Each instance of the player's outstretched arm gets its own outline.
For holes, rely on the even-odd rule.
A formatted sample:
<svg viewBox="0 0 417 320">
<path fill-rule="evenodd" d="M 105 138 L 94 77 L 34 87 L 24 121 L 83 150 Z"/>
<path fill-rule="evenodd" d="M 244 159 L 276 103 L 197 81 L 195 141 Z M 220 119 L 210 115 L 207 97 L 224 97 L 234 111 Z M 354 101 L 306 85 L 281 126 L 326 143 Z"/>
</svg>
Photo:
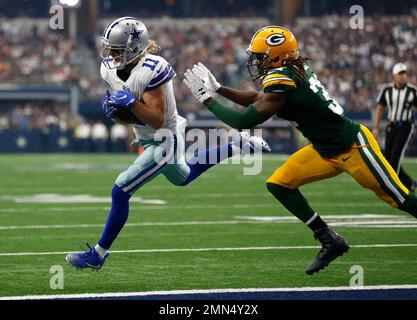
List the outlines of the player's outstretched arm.
<svg viewBox="0 0 417 320">
<path fill-rule="evenodd" d="M 273 116 L 285 102 L 285 95 L 277 93 L 268 93 L 263 95 L 261 99 L 257 100 L 254 104 L 250 104 L 243 112 L 226 107 L 211 97 L 203 102 L 208 108 L 212 112 L 221 120 L 230 126 L 239 130 L 252 128 L 264 122 Z"/>
<path fill-rule="evenodd" d="M 222 96 L 242 106 L 246 107 L 251 104 L 255 103 L 258 100 L 263 96 L 263 92 L 258 92 L 247 90 L 243 90 L 231 88 L 229 87 L 222 86 L 215 92 Z"/>
<path fill-rule="evenodd" d="M 258 92 L 247 90 L 242 90 L 226 87 L 221 85 L 216 79 L 208 68 L 200 62 L 192 68 L 192 72 L 201 79 L 206 89 L 211 92 L 215 92 L 220 95 L 230 100 L 239 105 L 246 107 L 250 104 L 252 104 L 262 96 L 262 92 Z"/>
<path fill-rule="evenodd" d="M 224 106 L 213 98 L 211 93 L 207 90 L 200 78 L 194 74 L 191 70 L 188 70 L 184 75 L 185 79 L 183 80 L 185 84 L 190 90 L 194 97 L 204 104 L 221 120 L 230 126 L 239 130 L 252 128 L 273 116 L 285 102 L 285 95 L 277 93 L 269 93 L 265 94 L 252 105 L 251 103 L 243 112 L 229 108 Z"/>
</svg>

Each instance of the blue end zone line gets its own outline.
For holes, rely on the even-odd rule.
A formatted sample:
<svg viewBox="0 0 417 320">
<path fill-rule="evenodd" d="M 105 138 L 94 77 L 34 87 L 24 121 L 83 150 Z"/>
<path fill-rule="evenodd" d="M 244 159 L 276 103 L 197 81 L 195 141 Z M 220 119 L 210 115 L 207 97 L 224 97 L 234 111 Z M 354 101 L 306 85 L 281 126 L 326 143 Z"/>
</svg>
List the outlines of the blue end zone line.
<svg viewBox="0 0 417 320">
<path fill-rule="evenodd" d="M 258 300 L 297 300 L 326 299 L 324 300 L 355 299 L 365 300 L 374 299 L 403 299 L 412 300 L 417 299 L 417 285 L 386 285 L 374 286 L 352 287 L 343 286 L 337 287 L 310 287 L 288 288 L 264 288 L 230 289 L 209 289 L 161 291 L 135 292 L 103 293 L 68 294 L 46 295 L 36 295 L 18 296 L 0 297 L 0 300 L 33 300 L 66 299 L 106 299 L 137 300 Z"/>
</svg>

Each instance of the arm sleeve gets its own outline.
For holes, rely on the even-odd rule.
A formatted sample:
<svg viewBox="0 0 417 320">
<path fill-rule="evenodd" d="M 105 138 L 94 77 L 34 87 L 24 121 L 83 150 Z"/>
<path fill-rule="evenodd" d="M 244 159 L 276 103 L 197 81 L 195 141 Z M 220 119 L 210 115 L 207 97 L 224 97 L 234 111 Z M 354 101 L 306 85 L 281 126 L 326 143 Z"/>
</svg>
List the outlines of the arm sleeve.
<svg viewBox="0 0 417 320">
<path fill-rule="evenodd" d="M 239 130 L 252 128 L 264 121 L 261 116 L 253 105 L 249 105 L 243 112 L 226 107 L 221 104 L 212 98 L 208 104 L 208 109 L 213 113 L 222 121 L 228 125 L 234 128 Z"/>
<path fill-rule="evenodd" d="M 415 89 L 414 92 L 414 107 L 417 108 L 417 89 Z"/>
<path fill-rule="evenodd" d="M 378 97 L 377 98 L 377 104 L 380 104 L 385 107 L 387 106 L 387 102 L 385 96 L 386 88 L 384 88 L 380 93 Z"/>
</svg>

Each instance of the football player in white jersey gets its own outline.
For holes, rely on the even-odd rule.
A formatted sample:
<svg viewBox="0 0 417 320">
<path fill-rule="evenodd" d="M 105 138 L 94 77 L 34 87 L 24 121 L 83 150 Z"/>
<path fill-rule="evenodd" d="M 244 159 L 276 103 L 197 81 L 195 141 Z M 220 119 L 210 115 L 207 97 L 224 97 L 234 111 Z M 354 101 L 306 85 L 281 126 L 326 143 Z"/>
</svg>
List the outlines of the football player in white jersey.
<svg viewBox="0 0 417 320">
<path fill-rule="evenodd" d="M 150 53 L 152 44 L 148 38 L 147 28 L 139 19 L 132 17 L 122 17 L 109 24 L 104 31 L 101 41 L 104 48 L 102 52 L 101 76 L 108 86 L 103 103 L 103 110 L 107 116 L 114 119 L 121 108 L 129 109 L 135 117 L 131 122 L 138 142 L 144 147 L 144 151 L 127 170 L 121 173 L 116 180 L 112 190 L 112 206 L 102 236 L 94 248 L 87 243 L 88 248 L 84 252 L 67 254 L 66 261 L 77 268 L 100 269 L 109 255 L 108 250 L 127 221 L 129 209 L 129 199 L 139 188 L 160 174 L 164 175 L 172 184 L 185 186 L 211 167 L 225 159 L 246 150 L 252 151 L 257 150 L 270 151 L 269 146 L 260 137 L 252 137 L 243 132 L 237 134 L 231 143 L 199 152 L 187 163 L 184 156 L 184 137 L 186 122 L 177 112 L 172 81 L 175 73 L 169 63 L 161 56 Z"/>
</svg>

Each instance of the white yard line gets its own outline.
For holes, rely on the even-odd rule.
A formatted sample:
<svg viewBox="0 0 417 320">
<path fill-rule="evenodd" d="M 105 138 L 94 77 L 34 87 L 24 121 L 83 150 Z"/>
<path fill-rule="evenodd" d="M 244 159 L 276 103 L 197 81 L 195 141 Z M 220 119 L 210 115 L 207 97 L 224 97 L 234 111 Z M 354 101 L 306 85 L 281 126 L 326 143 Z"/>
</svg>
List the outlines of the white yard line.
<svg viewBox="0 0 417 320">
<path fill-rule="evenodd" d="M 166 222 L 154 222 L 132 223 L 128 223 L 123 227 L 136 227 L 159 226 L 171 226 L 194 225 L 219 225 L 236 224 L 259 223 L 263 223 L 260 221 L 253 221 L 233 220 L 229 221 L 188 221 Z M 37 225 L 15 226 L 0 226 L 0 230 L 9 230 L 32 229 L 54 229 L 77 228 L 87 228 L 104 227 L 104 223 L 100 224 L 78 224 L 68 225 L 64 224 L 60 225 Z"/>
<path fill-rule="evenodd" d="M 412 221 L 410 220 L 396 220 L 398 221 L 392 220 L 386 220 L 384 221 L 359 221 L 339 222 L 335 222 L 329 223 L 329 225 L 334 226 L 371 226 L 378 225 L 376 226 L 393 225 L 404 225 L 417 226 L 417 220 Z"/>
<path fill-rule="evenodd" d="M 62 204 L 85 203 L 111 203 L 112 200 L 111 197 L 102 197 L 94 196 L 87 194 L 76 194 L 66 195 L 51 193 L 43 193 L 39 194 L 25 196 L 1 196 L 0 201 L 12 201 L 15 203 L 26 203 L 49 204 Z M 134 197 L 130 199 L 131 204 L 133 202 L 145 204 L 164 205 L 168 203 L 165 200 L 155 199 L 144 199 L 141 197 Z"/>
<path fill-rule="evenodd" d="M 206 209 L 243 209 L 266 208 L 277 210 L 279 210 L 278 204 L 232 204 L 214 205 L 203 204 L 199 205 L 161 205 L 157 206 L 153 205 L 146 205 L 138 207 L 133 205 L 130 209 L 143 211 L 166 210 L 183 210 Z M 82 206 L 78 207 L 67 207 L 69 208 L 61 207 L 27 208 L 0 208 L 0 213 L 15 212 L 27 212 L 36 213 L 36 211 L 49 212 L 63 212 L 86 211 L 90 211 L 109 210 L 110 207 L 85 207 Z M 315 206 L 335 208 L 346 207 L 362 207 L 356 203 L 343 203 L 337 202 L 317 203 L 313 200 L 311 205 Z M 386 207 L 386 203 L 369 203 L 361 205 L 368 207 Z"/>
<path fill-rule="evenodd" d="M 123 250 L 111 250 L 110 252 L 111 254 L 122 253 L 122 254 L 129 253 L 164 253 L 189 252 L 232 251 L 251 251 L 274 250 L 293 250 L 318 249 L 321 247 L 317 246 L 269 246 L 267 247 L 235 247 L 201 248 L 179 248 L 145 249 Z M 65 251 L 59 252 L 26 252 L 4 253 L 0 253 L 0 256 L 36 256 L 59 255 L 64 255 L 70 253 Z M 417 247 L 417 243 L 415 244 L 409 244 L 374 244 L 354 245 L 350 245 L 351 248 L 386 248 L 409 247 Z"/>
<path fill-rule="evenodd" d="M 231 225 L 235 224 L 266 223 L 298 223 L 299 221 L 296 217 L 292 216 L 235 216 L 236 220 L 201 221 L 184 221 L 162 222 L 127 223 L 124 227 L 141 227 L 164 226 L 208 225 Z M 382 225 L 417 225 L 417 220 L 413 219 L 408 219 L 405 217 L 400 215 L 362 214 L 356 215 L 323 215 L 322 217 L 331 222 L 328 224 L 335 226 L 349 226 Z M 0 230 L 23 230 L 50 229 L 93 228 L 104 227 L 103 223 L 99 224 L 64 224 L 42 225 L 20 225 L 0 226 Z"/>
<path fill-rule="evenodd" d="M 324 219 L 355 219 L 353 220 L 362 219 L 381 219 L 385 218 L 394 219 L 402 219 L 408 216 L 404 215 L 400 215 L 374 214 L 363 214 L 351 215 L 353 214 L 344 215 L 338 214 L 340 215 L 319 215 Z M 275 215 L 273 216 L 235 216 L 235 218 L 240 219 L 246 220 L 263 221 L 290 220 L 295 220 L 300 221 L 294 216 L 287 216 Z M 417 221 L 417 220 L 411 218 L 411 221 Z"/>
<path fill-rule="evenodd" d="M 392 224 L 393 225 L 390 224 L 386 225 L 356 225 L 344 226 L 344 227 L 363 228 L 386 228 L 384 229 L 391 228 L 417 228 L 417 224 L 402 224 L 398 225 Z"/>
<path fill-rule="evenodd" d="M 243 198 L 250 196 L 253 197 L 266 197 L 271 198 L 271 193 L 262 191 L 258 192 L 226 192 L 222 193 L 206 191 L 204 194 L 200 192 L 187 192 L 186 197 L 189 198 Z M 302 195 L 311 196 L 324 196 L 328 197 L 333 196 L 366 196 L 373 197 L 373 194 L 366 190 L 360 190 L 354 191 L 304 191 Z M 0 197 L 0 201 L 6 201 L 23 198 L 26 199 L 30 197 L 35 197 L 52 195 L 48 191 L 43 193 L 39 193 L 35 195 L 31 195 L 19 196 L 11 194 L 12 195 L 5 195 Z M 146 197 L 158 198 L 162 194 L 146 194 Z M 73 189 L 67 191 L 68 195 L 57 195 L 63 197 L 74 197 L 78 195 L 73 194 L 71 196 L 69 191 L 73 191 Z M 106 202 L 111 201 L 111 197 L 103 197 L 104 200 L 100 200 L 99 202 Z M 168 194 L 163 196 L 165 197 L 174 198 L 178 195 Z M 2 194 L 6 194 L 11 191 L 4 188 L 5 192 Z M 131 200 L 137 199 L 139 197 L 133 197 Z M 105 187 L 104 190 L 108 190 Z M 89 195 L 87 196 L 94 197 Z"/>
<path fill-rule="evenodd" d="M 127 297 L 140 297 L 149 296 L 172 295 L 212 294 L 243 293 L 261 293 L 284 292 L 312 292 L 335 291 L 342 291 L 387 290 L 394 290 L 417 289 L 417 285 L 413 284 L 408 285 L 381 285 L 373 286 L 351 287 L 346 286 L 324 287 L 298 287 L 290 288 L 286 287 L 282 288 L 254 288 L 206 289 L 175 290 L 165 291 L 153 291 L 135 292 L 93 293 L 71 294 L 49 295 L 34 295 L 16 296 L 0 297 L 0 300 L 28 300 L 51 299 L 68 299 L 103 298 L 109 298 L 116 297 L 120 298 Z"/>
</svg>

